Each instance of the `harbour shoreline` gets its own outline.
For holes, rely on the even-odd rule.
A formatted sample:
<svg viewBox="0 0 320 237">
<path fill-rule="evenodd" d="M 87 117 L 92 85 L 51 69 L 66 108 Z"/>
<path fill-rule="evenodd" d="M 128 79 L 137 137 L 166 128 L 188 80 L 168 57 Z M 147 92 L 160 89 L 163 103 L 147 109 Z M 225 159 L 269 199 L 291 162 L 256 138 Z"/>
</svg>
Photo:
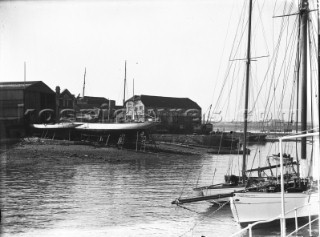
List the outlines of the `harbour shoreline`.
<svg viewBox="0 0 320 237">
<path fill-rule="evenodd" d="M 173 154 L 176 156 L 194 155 L 198 155 L 205 152 L 198 149 L 192 149 L 180 147 L 172 147 L 168 145 L 159 146 L 157 152 L 151 151 L 144 151 L 128 149 L 102 145 L 95 143 L 60 140 L 42 139 L 35 137 L 30 138 L 25 138 L 13 144 L 2 145 L 1 150 L 1 164 L 5 163 L 7 165 L 28 165 L 36 163 L 49 161 L 66 163 L 76 161 L 74 160 L 85 161 L 110 162 L 132 161 L 137 159 L 162 156 L 164 155 L 169 156 Z"/>
<path fill-rule="evenodd" d="M 23 163 L 32 158 L 38 158 L 45 159 L 48 157 L 55 159 L 97 159 L 114 161 L 121 160 L 133 160 L 145 155 L 148 154 L 148 156 L 153 155 L 157 156 L 162 155 L 180 155 L 185 156 L 202 155 L 210 153 L 217 153 L 213 151 L 219 150 L 222 155 L 227 153 L 223 152 L 225 148 L 218 148 L 196 144 L 192 141 L 196 136 L 178 136 L 183 138 L 176 139 L 177 136 L 170 135 L 170 141 L 157 138 L 154 141 L 145 145 L 145 147 L 140 146 L 131 149 L 123 147 L 119 147 L 115 144 L 111 144 L 107 145 L 101 142 L 85 141 L 84 140 L 78 141 L 53 139 L 34 137 L 27 137 L 18 139 L 2 140 L 0 150 L 1 153 L 6 153 L 8 157 L 15 157 L 15 160 L 19 160 Z"/>
</svg>

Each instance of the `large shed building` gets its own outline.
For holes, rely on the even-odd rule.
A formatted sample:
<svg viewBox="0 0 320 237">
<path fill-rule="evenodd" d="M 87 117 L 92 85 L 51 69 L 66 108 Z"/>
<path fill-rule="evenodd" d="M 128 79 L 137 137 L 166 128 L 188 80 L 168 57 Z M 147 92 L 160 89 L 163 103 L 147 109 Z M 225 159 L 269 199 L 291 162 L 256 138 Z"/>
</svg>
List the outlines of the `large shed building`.
<svg viewBox="0 0 320 237">
<path fill-rule="evenodd" d="M 41 81 L 22 81 L 18 82 L 0 82 L 0 137 L 13 137 L 20 136 L 24 134 L 23 128 L 25 124 L 25 114 L 27 110 L 33 110 L 36 115 L 42 110 L 46 109 L 50 109 L 55 110 L 55 104 L 56 96 L 54 91 Z"/>
</svg>

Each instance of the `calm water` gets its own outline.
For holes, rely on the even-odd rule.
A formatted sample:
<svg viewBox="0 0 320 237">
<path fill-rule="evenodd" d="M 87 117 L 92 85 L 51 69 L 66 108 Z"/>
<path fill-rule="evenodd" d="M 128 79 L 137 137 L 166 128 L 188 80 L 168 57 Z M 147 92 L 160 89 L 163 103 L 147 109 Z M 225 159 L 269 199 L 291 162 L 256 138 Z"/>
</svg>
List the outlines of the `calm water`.
<svg viewBox="0 0 320 237">
<path fill-rule="evenodd" d="M 180 196 L 192 196 L 192 189 L 196 184 L 205 185 L 222 181 L 228 167 L 232 166 L 235 171 L 239 163 L 236 155 L 231 156 L 225 155 L 178 156 L 172 155 L 143 155 L 134 161 L 110 162 L 99 160 L 84 160 L 66 163 L 47 162 L 35 163 L 18 167 L 12 167 L 5 164 L 6 157 L 2 153 L 1 162 L 1 209 L 2 215 L 1 232 L 2 236 L 129 236 L 206 236 L 228 236 L 241 229 L 233 220 L 229 205 L 217 211 L 217 207 L 213 207 L 207 202 L 185 205 L 186 209 L 171 205 L 171 201 Z M 268 153 L 272 153 L 271 142 L 261 147 L 251 146 L 252 150 L 249 160 L 259 163 L 259 156 L 263 157 Z M 273 236 L 279 234 L 279 230 L 270 227 L 256 231 L 256 234 L 263 236 Z"/>
</svg>

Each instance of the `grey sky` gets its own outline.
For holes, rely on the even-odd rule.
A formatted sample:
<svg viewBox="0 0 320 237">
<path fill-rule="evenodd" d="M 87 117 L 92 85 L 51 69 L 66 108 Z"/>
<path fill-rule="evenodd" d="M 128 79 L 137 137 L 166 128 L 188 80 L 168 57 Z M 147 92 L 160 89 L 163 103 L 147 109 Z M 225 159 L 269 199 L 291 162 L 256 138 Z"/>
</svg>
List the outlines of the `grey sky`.
<svg viewBox="0 0 320 237">
<path fill-rule="evenodd" d="M 77 96 L 82 91 L 84 68 L 87 67 L 86 88 L 86 96 L 101 96 L 116 100 L 118 105 L 122 103 L 123 95 L 124 63 L 127 59 L 127 80 L 128 84 L 126 98 L 131 97 L 133 92 L 133 77 L 135 81 L 135 94 L 142 94 L 178 97 L 188 97 L 197 102 L 205 112 L 211 103 L 215 103 L 225 72 L 235 32 L 243 6 L 243 0 L 188 0 L 184 1 L 180 0 L 130 0 L 114 1 L 8 1 L 0 2 L 0 78 L 5 81 L 23 81 L 23 62 L 27 63 L 27 80 L 42 80 L 53 89 L 58 85 L 63 89 L 67 88 Z M 273 16 L 275 1 L 254 1 L 256 14 L 253 28 L 255 31 L 252 51 L 254 55 L 260 56 L 272 53 L 274 24 Z M 245 36 L 236 57 L 245 59 Z M 282 12 L 275 8 L 276 13 Z M 253 71 L 260 70 L 254 67 Z"/>
</svg>

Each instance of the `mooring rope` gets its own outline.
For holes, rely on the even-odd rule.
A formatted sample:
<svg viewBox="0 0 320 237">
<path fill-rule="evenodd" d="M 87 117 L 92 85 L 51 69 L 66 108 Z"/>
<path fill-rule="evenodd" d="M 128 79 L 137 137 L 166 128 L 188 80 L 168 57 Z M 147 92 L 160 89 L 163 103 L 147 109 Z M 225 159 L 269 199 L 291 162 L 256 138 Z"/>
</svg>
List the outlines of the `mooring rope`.
<svg viewBox="0 0 320 237">
<path fill-rule="evenodd" d="M 201 214 L 201 212 L 196 211 L 181 205 L 182 204 L 177 204 L 178 207 L 182 208 L 194 213 Z"/>
<path fill-rule="evenodd" d="M 187 234 L 188 233 L 193 231 L 197 226 L 198 225 L 203 221 L 206 216 L 202 216 L 202 218 L 192 226 L 189 230 L 185 232 L 181 235 L 178 237 L 181 237 Z M 213 212 L 211 213 L 213 214 L 217 213 L 220 210 L 226 205 L 230 203 L 230 201 L 228 201 L 222 204 Z M 180 205 L 178 204 L 176 205 L 192 212 L 199 214 L 201 214 L 201 213 L 196 211 Z"/>
<path fill-rule="evenodd" d="M 189 173 L 188 171 L 187 176 L 182 189 L 180 194 L 179 199 L 182 197 L 184 189 L 185 189 L 187 181 L 188 181 L 191 169 L 190 167 Z"/>
</svg>

